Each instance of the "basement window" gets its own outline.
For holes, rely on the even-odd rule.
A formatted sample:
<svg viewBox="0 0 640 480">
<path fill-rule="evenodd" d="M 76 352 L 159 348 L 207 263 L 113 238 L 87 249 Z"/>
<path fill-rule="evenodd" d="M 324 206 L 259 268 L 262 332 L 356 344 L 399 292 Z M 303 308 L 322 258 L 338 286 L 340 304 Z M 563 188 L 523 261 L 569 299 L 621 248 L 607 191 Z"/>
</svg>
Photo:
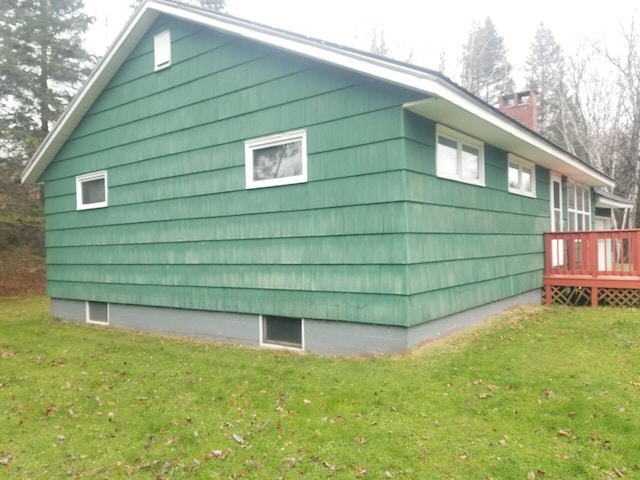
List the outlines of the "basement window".
<svg viewBox="0 0 640 480">
<path fill-rule="evenodd" d="M 261 316 L 261 342 L 263 346 L 273 346 L 297 349 L 303 349 L 303 319 L 299 318 L 267 315 Z"/>
<path fill-rule="evenodd" d="M 251 140 L 245 142 L 245 164 L 246 186 L 249 189 L 307 182 L 307 165 L 306 132 L 302 130 L 269 136 Z"/>
<path fill-rule="evenodd" d="M 89 323 L 104 325 L 109 325 L 109 307 L 108 303 L 102 302 L 86 301 L 86 322 Z"/>
<path fill-rule="evenodd" d="M 76 177 L 76 192 L 77 210 L 81 210 L 106 207 L 108 204 L 107 171 L 101 171 L 82 175 Z"/>
<path fill-rule="evenodd" d="M 168 67 L 171 65 L 171 40 L 170 31 L 167 30 L 154 36 L 154 72 Z"/>
<path fill-rule="evenodd" d="M 478 185 L 484 186 L 484 146 L 482 142 L 448 128 L 441 125 L 437 125 L 436 165 L 437 169 L 437 175 L 441 177 Z"/>
<path fill-rule="evenodd" d="M 509 153 L 508 162 L 508 188 L 509 192 L 532 197 L 536 197 L 535 182 L 535 165 L 531 162 L 524 160 Z"/>
</svg>

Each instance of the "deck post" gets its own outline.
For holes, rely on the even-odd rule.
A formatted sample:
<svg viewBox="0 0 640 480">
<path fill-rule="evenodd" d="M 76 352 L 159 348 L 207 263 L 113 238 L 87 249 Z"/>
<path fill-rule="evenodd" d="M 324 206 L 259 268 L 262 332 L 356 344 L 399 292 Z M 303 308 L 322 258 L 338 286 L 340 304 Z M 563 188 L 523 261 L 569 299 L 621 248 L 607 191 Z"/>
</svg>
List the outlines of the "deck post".
<svg viewBox="0 0 640 480">
<path fill-rule="evenodd" d="M 595 287 L 595 286 L 591 288 L 591 306 L 593 307 L 597 307 L 598 305 L 598 287 Z"/>
<path fill-rule="evenodd" d="M 630 240 L 633 244 L 631 250 L 633 253 L 633 257 L 630 262 L 631 266 L 629 274 L 632 275 L 640 275 L 640 266 L 638 263 L 640 260 L 640 236 L 637 234 L 639 233 L 637 230 L 630 233 Z"/>
<path fill-rule="evenodd" d="M 547 284 L 544 285 L 545 297 L 545 303 L 546 305 L 550 305 L 551 303 L 551 286 Z"/>
<path fill-rule="evenodd" d="M 598 237 L 593 234 L 586 236 L 586 242 L 588 251 L 591 274 L 594 278 L 598 276 L 599 263 L 598 254 L 599 256 L 598 247 Z M 593 299 L 592 302 L 593 305 Z"/>
</svg>

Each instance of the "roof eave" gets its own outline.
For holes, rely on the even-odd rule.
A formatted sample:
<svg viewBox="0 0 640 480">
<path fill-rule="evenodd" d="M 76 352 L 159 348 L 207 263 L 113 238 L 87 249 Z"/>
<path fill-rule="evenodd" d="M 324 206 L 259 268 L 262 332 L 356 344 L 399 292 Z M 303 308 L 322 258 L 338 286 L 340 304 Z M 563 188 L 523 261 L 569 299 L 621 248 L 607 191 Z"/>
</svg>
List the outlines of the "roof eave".
<svg viewBox="0 0 640 480">
<path fill-rule="evenodd" d="M 496 136 L 515 142 L 519 145 L 530 145 L 535 153 L 539 153 L 551 163 L 559 163 L 557 170 L 593 186 L 613 187 L 613 180 L 572 156 L 510 119 L 437 73 L 350 49 L 274 29 L 242 20 L 162 0 L 149 0 L 140 6 L 49 135 L 45 139 L 23 172 L 22 182 L 35 183 L 47 166 L 68 138 L 94 101 L 156 18 L 162 13 L 298 54 L 425 94 L 429 99 L 404 106 L 412 111 L 425 112 L 422 106 L 445 102 L 446 107 L 462 111 Z"/>
<path fill-rule="evenodd" d="M 613 187 L 616 183 L 608 176 L 561 149 L 534 132 L 470 95 L 466 95 L 447 82 L 439 82 L 438 86 L 432 89 L 432 97 L 403 105 L 408 110 L 458 130 L 462 128 L 464 133 L 509 152 L 527 159 L 550 170 L 563 174 L 583 184 L 595 187 Z"/>
<path fill-rule="evenodd" d="M 623 202 L 610 199 L 598 196 L 596 202 L 596 207 L 605 208 L 612 208 L 629 209 L 633 207 L 633 204 L 630 202 Z"/>
<path fill-rule="evenodd" d="M 94 69 L 85 83 L 80 89 L 67 108 L 59 118 L 54 126 L 42 142 L 22 172 L 21 183 L 37 183 L 40 176 L 73 132 L 80 121 L 135 47 L 144 34 L 160 14 L 153 9 L 149 8 L 149 4 L 142 4 L 125 26 L 105 55 Z"/>
</svg>

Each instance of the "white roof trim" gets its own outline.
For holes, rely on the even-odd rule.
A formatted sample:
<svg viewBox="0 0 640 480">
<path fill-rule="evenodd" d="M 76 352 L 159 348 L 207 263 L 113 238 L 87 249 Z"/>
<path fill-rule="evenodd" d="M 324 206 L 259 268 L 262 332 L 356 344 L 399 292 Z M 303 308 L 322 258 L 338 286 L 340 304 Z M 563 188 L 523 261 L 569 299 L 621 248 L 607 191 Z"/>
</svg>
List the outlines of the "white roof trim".
<svg viewBox="0 0 640 480">
<path fill-rule="evenodd" d="M 26 166 L 21 176 L 22 183 L 35 183 L 69 137 L 91 106 L 151 25 L 155 21 L 159 14 L 150 9 L 150 4 L 145 4 L 137 10 L 123 29 L 105 55 L 95 68 L 79 91 L 40 145 Z"/>
<path fill-rule="evenodd" d="M 633 203 L 618 201 L 600 196 L 596 194 L 597 196 L 596 207 L 609 208 L 614 208 L 629 209 L 633 207 Z"/>
<path fill-rule="evenodd" d="M 113 45 L 38 149 L 23 171 L 22 183 L 34 183 L 66 141 L 87 111 L 159 14 L 165 14 L 302 55 L 423 93 L 443 100 L 465 110 L 481 121 L 489 124 L 510 136 L 558 159 L 565 168 L 576 171 L 584 182 L 592 185 L 613 187 L 613 180 L 548 142 L 529 130 L 506 118 L 499 112 L 443 78 L 426 72 L 379 58 L 296 36 L 245 21 L 162 0 L 148 0 L 138 8 Z"/>
</svg>

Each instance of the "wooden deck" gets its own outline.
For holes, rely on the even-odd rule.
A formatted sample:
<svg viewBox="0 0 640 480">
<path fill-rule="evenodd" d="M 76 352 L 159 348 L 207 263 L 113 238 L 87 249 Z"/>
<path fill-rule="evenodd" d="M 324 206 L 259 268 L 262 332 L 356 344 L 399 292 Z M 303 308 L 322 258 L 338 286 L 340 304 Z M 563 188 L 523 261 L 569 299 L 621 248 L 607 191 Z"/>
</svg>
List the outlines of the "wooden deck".
<svg viewBox="0 0 640 480">
<path fill-rule="evenodd" d="M 579 304 L 625 306 L 629 305 L 640 306 L 640 230 L 607 230 L 605 231 L 558 232 L 545 233 L 545 266 L 544 283 L 545 303 Z"/>
</svg>

